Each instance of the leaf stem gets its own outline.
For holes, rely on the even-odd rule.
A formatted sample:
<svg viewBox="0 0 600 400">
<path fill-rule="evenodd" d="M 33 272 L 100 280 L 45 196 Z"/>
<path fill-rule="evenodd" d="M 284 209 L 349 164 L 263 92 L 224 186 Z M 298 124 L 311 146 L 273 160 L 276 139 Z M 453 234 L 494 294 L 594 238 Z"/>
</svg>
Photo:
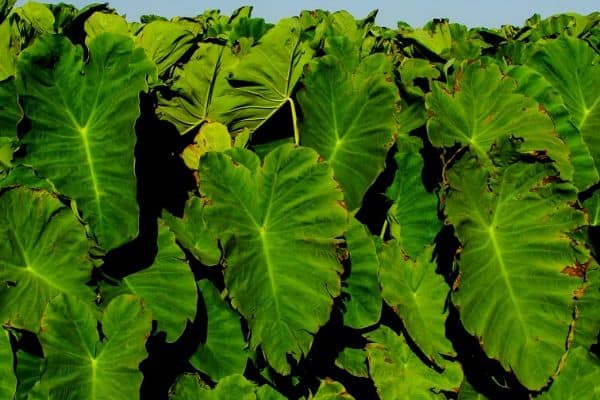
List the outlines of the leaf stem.
<svg viewBox="0 0 600 400">
<path fill-rule="evenodd" d="M 380 234 L 380 237 L 383 242 L 385 235 L 385 234 L 388 227 L 388 222 L 387 217 L 384 221 Z"/>
<path fill-rule="evenodd" d="M 288 97 L 287 101 L 288 100 L 290 104 L 291 113 L 292 115 L 292 119 L 294 134 L 294 141 L 297 146 L 299 145 L 299 140 L 300 140 L 299 136 L 299 132 L 297 122 L 297 116 L 294 102 L 291 97 Z"/>
</svg>

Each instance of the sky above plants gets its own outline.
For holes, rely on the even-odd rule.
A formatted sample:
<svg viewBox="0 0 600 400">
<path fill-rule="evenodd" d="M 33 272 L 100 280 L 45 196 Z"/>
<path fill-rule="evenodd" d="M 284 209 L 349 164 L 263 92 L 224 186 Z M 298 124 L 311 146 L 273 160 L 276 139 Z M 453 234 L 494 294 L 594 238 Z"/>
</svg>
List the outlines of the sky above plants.
<svg viewBox="0 0 600 400">
<path fill-rule="evenodd" d="M 241 6 L 250 4 L 254 6 L 254 15 L 262 17 L 269 21 L 274 22 L 286 16 L 297 15 L 301 10 L 318 8 L 330 10 L 345 9 L 356 17 L 365 16 L 373 9 L 379 9 L 377 24 L 395 28 L 397 20 L 402 20 L 414 26 L 420 26 L 432 18 L 445 17 L 468 26 L 498 27 L 503 24 L 523 25 L 524 20 L 536 12 L 545 17 L 556 13 L 575 12 L 586 14 L 598 10 L 599 3 L 595 0 L 540 0 L 536 1 L 508 0 L 501 1 L 443 0 L 399 0 L 395 1 L 387 0 L 370 1 L 358 0 L 345 1 L 337 0 L 305 0 L 300 2 L 280 0 L 231 0 L 217 1 L 179 0 L 175 1 L 153 0 L 114 0 L 109 3 L 121 13 L 127 15 L 129 19 L 136 20 L 143 14 L 155 14 L 169 17 L 177 15 L 186 16 L 196 15 L 207 9 L 219 9 L 226 14 Z M 85 0 L 72 0 L 71 4 L 82 6 L 92 2 Z M 17 5 L 26 3 L 26 0 L 18 0 Z M 60 1 L 47 1 L 52 4 Z"/>
</svg>

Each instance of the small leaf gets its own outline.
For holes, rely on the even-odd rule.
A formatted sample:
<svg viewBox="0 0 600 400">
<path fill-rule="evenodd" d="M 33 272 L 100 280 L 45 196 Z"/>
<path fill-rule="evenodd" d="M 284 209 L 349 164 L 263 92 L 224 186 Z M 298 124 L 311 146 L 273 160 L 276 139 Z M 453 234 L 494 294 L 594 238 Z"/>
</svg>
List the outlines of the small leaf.
<svg viewBox="0 0 600 400">
<path fill-rule="evenodd" d="M 383 297 L 402 320 L 407 331 L 411 338 L 425 355 L 439 366 L 443 366 L 444 360 L 441 355 L 452 356 L 456 354 L 451 343 L 446 337 L 445 323 L 447 317 L 446 302 L 450 289 L 441 275 L 436 274 L 436 264 L 433 258 L 433 247 L 429 246 L 423 249 L 416 259 L 407 259 L 403 254 L 403 250 L 399 243 L 395 240 L 384 245 L 380 254 L 381 265 L 379 275 Z"/>
<path fill-rule="evenodd" d="M 0 327 L 0 376 L 2 377 L 0 380 L 0 398 L 5 399 L 12 399 L 16 391 L 17 381 L 14 370 L 13 371 L 14 358 L 12 348 L 9 339 L 10 335 L 8 331 Z"/>
<path fill-rule="evenodd" d="M 378 279 L 378 272 L 379 262 L 375 245 L 368 229 L 356 219 L 352 219 L 346 237 L 347 245 L 350 256 L 350 274 L 346 281 L 347 286 L 343 291 L 349 295 L 349 299 L 345 301 L 344 324 L 355 329 L 361 329 L 375 324 L 380 320 L 382 304 Z"/>
<path fill-rule="evenodd" d="M 201 280 L 198 284 L 206 311 L 207 323 L 206 339 L 198 348 L 190 359 L 190 363 L 198 370 L 210 376 L 214 381 L 218 381 L 229 375 L 244 373 L 248 356 L 245 349 L 246 343 L 241 327 L 240 316 L 232 310 L 216 288 L 207 280 Z"/>
<path fill-rule="evenodd" d="M 458 363 L 444 362 L 444 371 L 440 373 L 424 364 L 411 350 L 403 337 L 399 336 L 386 326 L 382 326 L 377 330 L 366 335 L 367 339 L 371 342 L 366 345 L 370 374 L 377 388 L 377 392 L 382 400 L 408 400 L 416 398 L 431 399 L 446 399 L 442 391 L 457 391 L 463 378 L 461 367 Z"/>
</svg>

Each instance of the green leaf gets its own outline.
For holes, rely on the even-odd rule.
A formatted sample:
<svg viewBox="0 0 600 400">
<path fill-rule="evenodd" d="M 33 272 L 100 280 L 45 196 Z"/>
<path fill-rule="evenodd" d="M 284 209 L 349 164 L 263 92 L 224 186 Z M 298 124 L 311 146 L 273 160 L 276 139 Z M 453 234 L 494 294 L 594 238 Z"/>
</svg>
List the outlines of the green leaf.
<svg viewBox="0 0 600 400">
<path fill-rule="evenodd" d="M 171 388 L 169 392 L 169 400 L 198 400 L 204 398 L 211 398 L 207 396 L 199 397 L 210 387 L 201 381 L 199 376 L 194 374 L 183 374 L 177 377 L 175 384 Z"/>
<path fill-rule="evenodd" d="M 422 171 L 424 167 L 424 161 L 419 151 L 422 146 L 420 139 L 412 137 L 400 137 L 397 141 L 398 150 L 394 157 L 397 167 L 393 183 L 386 191 L 386 196 L 394 201 L 388 212 L 388 220 L 392 222 L 390 226 L 390 234 L 397 239 L 405 254 L 414 259 L 420 256 L 424 247 L 433 243 L 442 226 L 441 221 L 437 218 L 438 206 L 438 199 L 435 193 L 430 193 L 425 189 L 422 178 Z"/>
<path fill-rule="evenodd" d="M 427 124 L 428 135 L 433 145 L 449 147 L 459 144 L 466 147 L 484 163 L 490 163 L 487 153 L 491 145 L 512 136 L 523 139 L 521 152 L 546 155 L 555 161 L 563 179 L 572 179 L 573 168 L 569 161 L 569 150 L 556 134 L 552 120 L 538 105 L 536 101 L 515 92 L 517 84 L 514 79 L 502 75 L 499 67 L 493 64 L 484 67 L 479 62 L 465 65 L 458 73 L 452 92 L 438 81 L 433 85 L 431 93 L 426 96 L 426 105 L 431 117 Z"/>
<path fill-rule="evenodd" d="M 186 260 L 185 255 L 175 242 L 175 236 L 164 224 L 159 223 L 157 243 L 158 247 L 158 252 L 153 263 L 150 267 L 137 272 L 124 278 L 121 284 L 124 292 L 128 292 L 142 299 L 157 323 L 157 330 L 166 332 L 166 342 L 174 342 L 183 334 L 188 321 L 193 321 L 195 317 L 198 295 L 194 276 Z"/>
<path fill-rule="evenodd" d="M 220 106 L 219 100 L 229 88 L 229 84 L 226 79 L 226 70 L 233 67 L 238 61 L 230 49 L 224 46 L 212 43 L 203 43 L 196 51 L 189 62 L 182 67 L 176 67 L 173 73 L 173 81 L 168 89 L 159 91 L 158 99 L 157 114 L 160 118 L 173 124 L 182 135 L 196 129 L 205 121 L 222 121 L 221 114 L 227 110 L 228 105 Z"/>
<path fill-rule="evenodd" d="M 369 57 L 361 62 L 356 71 L 348 71 L 344 65 L 346 60 L 328 56 L 322 58 L 311 64 L 311 68 L 303 82 L 305 88 L 297 95 L 304 117 L 301 129 L 301 144 L 315 149 L 333 168 L 337 179 L 343 187 L 346 202 L 350 211 L 360 208 L 364 194 L 384 168 L 386 154 L 391 145 L 395 126 L 394 116 L 397 90 L 392 83 L 386 79 L 386 66 L 390 61 L 382 54 L 376 54 Z"/>
<path fill-rule="evenodd" d="M 282 145 L 267 155 L 261 168 L 259 158 L 248 150 L 237 148 L 226 153 L 208 153 L 200 162 L 200 188 L 207 201 L 204 213 L 208 226 L 217 234 L 230 238 L 224 245 L 226 262 L 225 281 L 232 304 L 248 321 L 251 334 L 250 347 L 254 350 L 260 345 L 270 365 L 279 373 L 286 374 L 290 372 L 287 356 L 297 360 L 308 352 L 317 330 L 328 320 L 334 297 L 339 296 L 341 267 L 336 257 L 336 238 L 342 235 L 345 229 L 347 214 L 341 204 L 342 194 L 333 177 L 333 173 L 327 164 L 319 161 L 319 155 L 311 149 Z"/>
<path fill-rule="evenodd" d="M 89 46 L 89 61 L 84 66 L 82 49 L 61 36 L 45 36 L 21 54 L 18 64 L 19 91 L 26 115 L 31 121 L 31 128 L 22 139 L 27 148 L 27 154 L 21 162 L 34 166 L 39 175 L 49 178 L 61 193 L 76 200 L 85 220 L 89 223 L 101 248 L 112 249 L 134 238 L 138 230 L 138 206 L 136 200 L 136 181 L 134 171 L 135 122 L 139 114 L 139 92 L 147 89 L 146 76 L 153 73 L 153 67 L 141 49 L 134 49 L 131 39 L 111 33 L 104 33 L 91 40 Z"/>
<path fill-rule="evenodd" d="M 590 151 L 579 130 L 573 123 L 569 112 L 559 91 L 540 73 L 528 65 L 522 65 L 510 70 L 510 75 L 519 81 L 519 91 L 538 101 L 551 116 L 555 125 L 555 129 L 568 146 L 571 153 L 571 160 L 574 170 L 573 181 L 579 190 L 584 190 L 595 183 L 600 179 Z"/>
<path fill-rule="evenodd" d="M 280 20 L 278 24 L 267 32 L 254 47 L 240 59 L 240 63 L 230 70 L 228 78 L 229 83 L 232 87 L 223 97 L 219 98 L 219 103 L 222 110 L 227 110 L 220 121 L 227 124 L 232 132 L 237 132 L 247 128 L 253 132 L 266 122 L 280 109 L 285 105 L 289 103 L 294 114 L 295 107 L 291 96 L 307 62 L 311 59 L 313 53 L 306 42 L 301 41 L 301 26 L 298 20 L 294 18 Z M 296 124 L 295 117 L 293 120 L 294 130 Z"/>
<path fill-rule="evenodd" d="M 129 26 L 125 18 L 119 15 L 100 12 L 95 12 L 85 21 L 84 28 L 86 35 L 86 43 L 102 33 L 107 32 L 129 36 L 130 34 Z"/>
<path fill-rule="evenodd" d="M 598 336 L 600 333 L 600 269 L 597 266 L 588 268 L 585 278 L 586 282 L 582 289 L 576 304 L 577 314 L 577 318 L 575 322 L 574 335 L 572 345 L 573 347 L 580 346 L 590 349 L 592 345 L 598 342 Z"/>
<path fill-rule="evenodd" d="M 218 381 L 229 375 L 244 373 L 248 356 L 245 349 L 246 343 L 241 327 L 240 316 L 232 310 L 216 288 L 207 279 L 198 282 L 207 317 L 207 326 L 206 337 L 190 359 L 190 363 L 198 370 L 208 375 L 213 381 Z"/>
<path fill-rule="evenodd" d="M 136 45 L 143 48 L 150 59 L 156 64 L 159 76 L 161 76 L 176 64 L 194 45 L 194 34 L 181 25 L 175 22 L 157 20 L 145 25 L 142 30 L 138 34 L 136 40 Z"/>
<path fill-rule="evenodd" d="M 17 50 L 15 43 L 13 43 L 12 38 L 11 25 L 9 20 L 6 20 L 0 24 L 0 81 L 4 81 L 10 77 L 15 75 L 16 66 Z"/>
<path fill-rule="evenodd" d="M 379 274 L 383 298 L 401 318 L 410 337 L 425 355 L 430 360 L 441 366 L 445 360 L 440 355 L 454 356 L 456 354 L 450 341 L 445 336 L 445 324 L 447 316 L 446 301 L 450 289 L 441 275 L 435 274 L 436 264 L 433 258 L 433 246 L 425 247 L 415 259 L 405 258 L 401 244 L 394 240 L 384 245 L 380 256 L 381 264 Z"/>
<path fill-rule="evenodd" d="M 499 360 L 505 369 L 511 369 L 526 387 L 536 390 L 545 386 L 550 376 L 554 373 L 565 350 L 565 343 L 572 317 L 574 291 L 581 282 L 563 272 L 566 267 L 586 263 L 590 255 L 569 237 L 570 232 L 585 224 L 583 214 L 572 207 L 577 200 L 575 187 L 568 183 L 553 182 L 556 172 L 546 164 L 515 163 L 491 174 L 487 173 L 475 159 L 465 157 L 451 169 L 448 180 L 452 189 L 446 200 L 446 212 L 463 246 L 460 253 L 458 291 L 451 297 L 460 311 L 460 317 L 467 331 L 478 338 L 488 356 Z"/>
<path fill-rule="evenodd" d="M 0 0 L 0 23 L 2 23 L 6 17 L 7 17 L 10 12 L 16 1 L 17 0 Z"/>
<path fill-rule="evenodd" d="M 61 295 L 50 303 L 45 313 L 39 336 L 47 361 L 47 367 L 40 383 L 48 388 L 49 398 L 59 400 L 64 399 L 99 400 L 103 399 L 128 400 L 138 398 L 143 375 L 137 368 L 146 355 L 145 342 L 150 332 L 152 316 L 142 306 L 139 299 L 130 295 L 116 297 L 106 308 L 101 318 L 101 332 L 98 327 L 98 322 L 88 306 L 70 296 Z"/>
<path fill-rule="evenodd" d="M 597 134 L 600 130 L 600 93 L 597 89 L 600 85 L 600 65 L 598 65 L 598 56 L 584 40 L 566 37 L 562 37 L 542 45 L 541 49 L 531 57 L 527 64 L 544 76 L 560 94 L 564 100 L 564 104 L 570 114 L 572 122 L 579 131 L 595 162 L 596 170 L 600 170 L 600 140 Z M 578 149 L 577 154 L 583 153 L 584 149 Z"/>
<path fill-rule="evenodd" d="M 440 373 L 424 364 L 417 355 L 413 353 L 403 337 L 399 336 L 386 326 L 382 326 L 378 329 L 366 335 L 369 342 L 366 347 L 370 374 L 377 388 L 377 392 L 382 400 L 438 399 L 446 398 L 440 391 L 456 392 L 463 378 L 461 367 L 458 363 L 446 362 L 444 371 Z"/>
<path fill-rule="evenodd" d="M 349 394 L 341 383 L 334 381 L 329 378 L 326 378 L 322 380 L 317 392 L 312 396 L 309 397 L 309 399 L 316 400 L 344 400 L 354 399 L 354 397 Z"/>
<path fill-rule="evenodd" d="M 338 355 L 335 361 L 335 365 L 340 368 L 357 377 L 368 378 L 369 375 L 367 365 L 367 359 L 365 349 L 345 348 Z"/>
<path fill-rule="evenodd" d="M 203 204 L 202 200 L 196 196 L 192 196 L 186 203 L 183 216 L 182 218 L 178 218 L 166 212 L 163 213 L 162 218 L 176 237 L 181 246 L 190 252 L 197 260 L 206 265 L 210 266 L 219 264 L 221 254 L 216 237 L 209 230 L 205 220 Z"/>
<path fill-rule="evenodd" d="M 591 399 L 600 397 L 600 381 L 598 378 L 600 375 L 600 360 L 595 356 L 582 347 L 577 347 L 570 350 L 566 359 L 566 363 L 562 370 L 551 386 L 549 390 L 535 398 L 542 400 L 568 400 Z"/>
<path fill-rule="evenodd" d="M 461 385 L 460 390 L 458 394 L 458 400 L 487 400 L 487 397 L 482 394 L 477 392 L 467 380 L 465 379 Z"/>
<path fill-rule="evenodd" d="M 3 192 L 0 198 L 0 295 L 0 323 L 10 326 L 37 332 L 39 328 L 40 320 L 48 302 L 61 293 L 67 293 L 88 301 L 94 300 L 94 293 L 85 284 L 91 277 L 92 264 L 88 256 L 89 244 L 84 229 L 70 209 L 66 208 L 56 197 L 43 191 L 35 191 L 23 188 L 17 188 Z"/>
<path fill-rule="evenodd" d="M 345 303 L 344 324 L 355 329 L 361 329 L 376 324 L 379 320 L 381 315 L 382 301 L 379 288 L 378 275 L 379 262 L 375 245 L 368 228 L 355 219 L 352 219 L 346 237 L 347 245 L 350 256 L 350 274 L 346 281 L 347 286 L 343 291 L 351 296 Z"/>
<path fill-rule="evenodd" d="M 228 399 L 251 400 L 280 400 L 285 399 L 278 392 L 266 385 L 259 387 L 241 375 L 237 374 L 226 377 L 219 382 L 213 390 L 199 382 L 199 377 L 195 375 L 185 374 L 178 378 L 176 384 L 172 389 L 169 400 L 219 400 Z"/>
<path fill-rule="evenodd" d="M 595 227 L 600 226 L 600 191 L 595 191 L 592 196 L 584 201 L 583 205 L 589 217 L 589 225 Z"/>
<path fill-rule="evenodd" d="M 217 122 L 209 122 L 202 125 L 195 137 L 193 143 L 187 146 L 183 151 L 181 155 L 182 158 L 187 167 L 193 170 L 198 170 L 199 161 L 203 154 L 209 151 L 224 151 L 232 147 L 232 140 L 226 126 Z"/>
<path fill-rule="evenodd" d="M 16 353 L 16 362 L 15 367 L 18 384 L 15 396 L 15 400 L 32 400 L 31 392 L 38 386 L 45 367 L 44 359 L 35 355 L 29 353 L 19 349 Z"/>
<path fill-rule="evenodd" d="M 17 381 L 13 367 L 14 361 L 14 357 L 9 338 L 10 338 L 10 333 L 6 330 L 0 327 L 0 376 L 3 376 L 0 380 L 0 398 L 5 399 L 12 399 L 16 391 Z"/>
<path fill-rule="evenodd" d="M 8 138 L 17 140 L 17 124 L 21 118 L 21 114 L 17 99 L 17 93 L 14 79 L 8 79 L 8 80 L 0 82 L 0 137 Z"/>
</svg>

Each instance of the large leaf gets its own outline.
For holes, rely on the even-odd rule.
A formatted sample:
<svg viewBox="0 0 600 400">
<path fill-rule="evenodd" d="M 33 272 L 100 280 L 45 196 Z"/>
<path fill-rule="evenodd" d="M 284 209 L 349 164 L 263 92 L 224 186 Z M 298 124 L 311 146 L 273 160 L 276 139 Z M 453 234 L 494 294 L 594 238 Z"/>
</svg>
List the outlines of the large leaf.
<svg viewBox="0 0 600 400">
<path fill-rule="evenodd" d="M 50 303 L 45 313 L 39 337 L 47 360 L 47 367 L 40 383 L 48 390 L 49 398 L 59 400 L 65 399 L 98 400 L 131 400 L 139 397 L 139 390 L 142 380 L 142 374 L 137 368 L 146 355 L 145 342 L 150 332 L 152 316 L 142 306 L 139 299 L 130 295 L 119 296 L 108 305 L 102 316 L 100 332 L 98 326 L 98 322 L 86 305 L 70 296 L 61 295 Z"/>
<path fill-rule="evenodd" d="M 202 43 L 189 62 L 183 66 L 176 68 L 173 74 L 173 81 L 169 88 L 159 92 L 157 114 L 160 118 L 170 122 L 176 127 L 180 134 L 184 134 L 196 128 L 206 120 L 219 121 L 221 114 L 227 111 L 227 103 L 222 108 L 219 100 L 229 87 L 226 77 L 226 71 L 238 62 L 237 58 L 228 47 L 212 43 Z"/>
<path fill-rule="evenodd" d="M 4 192 L 0 197 L 0 323 L 37 332 L 46 304 L 54 297 L 61 293 L 67 293 L 89 301 L 93 300 L 95 294 L 85 284 L 91 277 L 92 265 L 88 256 L 89 244 L 83 227 L 69 208 L 64 207 L 56 197 L 45 192 L 18 188 Z"/>
<path fill-rule="evenodd" d="M 394 116 L 397 90 L 391 82 L 386 79 L 386 64 L 390 61 L 382 54 L 377 54 L 363 60 L 356 70 L 348 71 L 345 65 L 346 60 L 327 56 L 312 64 L 310 70 L 303 82 L 305 88 L 298 95 L 304 117 L 301 132 L 301 143 L 315 149 L 333 167 L 336 177 L 344 189 L 345 200 L 350 211 L 360 208 L 363 197 L 369 187 L 383 169 L 387 152 L 392 143 L 392 137 L 395 126 Z"/>
<path fill-rule="evenodd" d="M 407 259 L 403 254 L 403 250 L 400 244 L 395 240 L 384 245 L 380 255 L 381 265 L 379 275 L 383 298 L 401 318 L 407 331 L 411 338 L 426 356 L 432 361 L 440 365 L 444 362 L 442 355 L 454 356 L 455 353 L 451 343 L 445 336 L 445 323 L 447 315 L 446 300 L 450 289 L 441 275 L 435 274 L 436 264 L 433 258 L 433 248 L 429 246 L 423 249 L 416 259 Z"/>
<path fill-rule="evenodd" d="M 232 310 L 216 288 L 207 280 L 201 280 L 198 284 L 206 311 L 207 321 L 206 337 L 190 359 L 190 363 L 197 369 L 206 374 L 215 381 L 219 381 L 229 375 L 243 374 L 249 354 L 245 351 L 246 343 L 241 327 L 240 315 Z"/>
<path fill-rule="evenodd" d="M 285 105 L 289 103 L 294 113 L 295 108 L 291 95 L 303 71 L 304 66 L 312 58 L 312 51 L 306 42 L 301 41 L 301 26 L 298 20 L 290 18 L 281 20 L 276 26 L 269 30 L 249 52 L 241 58 L 240 63 L 229 73 L 228 80 L 232 88 L 227 95 L 218 100 L 222 107 L 228 110 L 223 116 L 223 121 L 229 125 L 231 131 L 236 132 L 246 128 L 255 131 Z"/>
<path fill-rule="evenodd" d="M 157 323 L 157 330 L 166 332 L 166 342 L 173 342 L 179 338 L 185 329 L 188 321 L 194 321 L 198 296 L 194 276 L 186 260 L 183 251 L 176 245 L 174 234 L 160 222 L 157 239 L 158 252 L 153 263 L 150 267 L 137 272 L 124 278 L 121 285 L 121 289 L 117 293 L 128 292 L 142 299 L 152 314 L 153 318 Z"/>
<path fill-rule="evenodd" d="M 557 89 L 564 100 L 565 105 L 569 112 L 573 123 L 579 130 L 595 162 L 596 170 L 600 170 L 600 139 L 597 134 L 600 130 L 600 83 L 600 65 L 598 65 L 598 55 L 588 45 L 584 40 L 566 37 L 561 37 L 546 44 L 530 58 L 527 64 L 536 70 Z M 583 152 L 583 148 L 578 151 Z"/>
<path fill-rule="evenodd" d="M 517 83 L 513 78 L 503 76 L 498 66 L 493 64 L 485 67 L 478 63 L 465 65 L 458 73 L 452 91 L 439 82 L 433 85 L 431 93 L 426 96 L 426 104 L 431 116 L 427 124 L 428 135 L 434 145 L 439 147 L 459 144 L 466 147 L 484 162 L 489 159 L 487 153 L 491 145 L 511 136 L 524 139 L 520 150 L 527 153 L 546 154 L 555 161 L 563 179 L 572 179 L 573 168 L 569 161 L 569 150 L 558 137 L 551 118 L 539 107 L 537 102 L 521 94 L 516 93 Z"/>
<path fill-rule="evenodd" d="M 139 114 L 139 92 L 147 88 L 146 76 L 153 73 L 154 68 L 141 49 L 134 49 L 132 39 L 111 33 L 103 33 L 89 42 L 89 61 L 84 65 L 82 49 L 61 36 L 45 36 L 21 54 L 18 64 L 19 90 L 26 115 L 31 121 L 31 128 L 22 139 L 28 151 L 22 162 L 33 166 L 39 174 L 50 179 L 60 192 L 76 200 L 83 213 L 84 220 L 88 221 L 101 247 L 111 249 L 131 240 L 138 232 L 138 208 L 136 200 L 136 181 L 134 171 L 135 122 Z"/>
<path fill-rule="evenodd" d="M 17 380 L 13 369 L 14 359 L 13 353 L 9 339 L 10 335 L 8 331 L 0 327 L 0 376 L 2 377 L 0 380 L 0 398 L 5 399 L 12 399 L 16 390 Z"/>
<path fill-rule="evenodd" d="M 595 399 L 600 397 L 600 360 L 595 356 L 582 347 L 576 347 L 570 350 L 565 362 L 566 363 L 561 372 L 555 380 L 548 391 L 536 398 L 543 400 L 566 400 Z"/>
<path fill-rule="evenodd" d="M 419 152 L 421 145 L 420 139 L 412 137 L 402 137 L 397 140 L 398 151 L 394 157 L 397 166 L 397 170 L 392 184 L 385 193 L 393 202 L 388 212 L 388 218 L 391 222 L 390 227 L 391 234 L 400 244 L 405 254 L 415 259 L 419 256 L 425 246 L 432 244 L 442 225 L 437 216 L 438 204 L 437 196 L 433 193 L 429 193 L 423 185 L 422 172 L 424 164 L 423 158 Z"/>
<path fill-rule="evenodd" d="M 369 342 L 366 347 L 367 351 L 370 375 L 374 382 L 381 400 L 422 399 L 446 399 L 440 391 L 457 391 L 463 377 L 461 367 L 456 363 L 446 362 L 444 372 L 438 372 L 424 364 L 417 355 L 413 353 L 403 337 L 398 335 L 386 326 L 382 326 L 378 329 L 366 335 Z"/>
<path fill-rule="evenodd" d="M 316 331 L 328 320 L 334 297 L 339 295 L 341 266 L 336 257 L 335 238 L 343 234 L 346 223 L 346 211 L 341 204 L 342 194 L 334 180 L 332 171 L 326 163 L 320 162 L 318 154 L 311 149 L 282 145 L 267 155 L 262 166 L 257 156 L 245 149 L 235 149 L 227 154 L 209 152 L 200 162 L 200 192 L 207 197 L 205 216 L 208 226 L 221 236 L 231 237 L 224 245 L 226 262 L 225 281 L 233 305 L 247 319 L 251 334 L 250 345 L 253 350 L 260 344 L 269 363 L 280 373 L 289 373 L 288 356 L 296 360 L 308 352 Z"/>
<path fill-rule="evenodd" d="M 458 291 L 453 295 L 453 301 L 460 310 L 460 316 L 465 328 L 479 339 L 488 356 L 499 360 L 505 369 L 511 369 L 525 386 L 532 389 L 543 388 L 557 368 L 565 349 L 566 338 L 572 318 L 574 291 L 581 281 L 562 272 L 567 267 L 587 263 L 589 256 L 567 234 L 585 223 L 582 213 L 571 206 L 576 202 L 576 189 L 570 183 L 553 183 L 554 170 L 545 164 L 514 163 L 489 175 L 474 158 L 465 158 L 455 165 L 448 178 L 452 189 L 446 201 L 446 213 L 463 245 L 459 261 L 460 275 Z"/>
<path fill-rule="evenodd" d="M 344 291 L 351 297 L 345 302 L 344 324 L 355 329 L 361 329 L 376 324 L 379 320 L 381 315 L 382 301 L 379 288 L 378 273 L 379 262 L 375 245 L 371 235 L 367 228 L 357 220 L 353 219 L 346 234 L 347 247 L 350 254 L 350 274 L 346 281 L 347 286 Z"/>
</svg>

